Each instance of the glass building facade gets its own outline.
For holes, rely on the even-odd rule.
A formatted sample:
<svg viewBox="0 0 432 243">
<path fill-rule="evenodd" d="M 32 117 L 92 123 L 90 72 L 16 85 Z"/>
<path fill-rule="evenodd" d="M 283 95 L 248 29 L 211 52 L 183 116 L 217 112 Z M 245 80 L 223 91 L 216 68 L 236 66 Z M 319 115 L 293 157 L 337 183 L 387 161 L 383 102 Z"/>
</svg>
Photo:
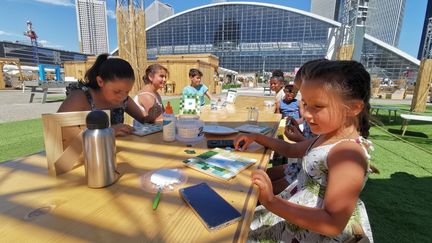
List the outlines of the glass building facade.
<svg viewBox="0 0 432 243">
<path fill-rule="evenodd" d="M 54 49 L 42 47 L 37 47 L 37 51 L 40 64 L 53 65 L 62 65 L 66 61 L 83 61 L 87 60 L 87 55 L 80 53 Z M 37 65 L 36 61 L 34 57 L 34 46 L 17 43 L 7 42 L 2 41 L 4 42 L 0 42 L 0 57 L 11 58 L 19 58 L 22 65 L 36 66 Z"/>
<path fill-rule="evenodd" d="M 292 71 L 307 61 L 326 57 L 329 46 L 329 29 L 341 25 L 339 23 L 308 12 L 286 7 L 271 4 L 243 2 L 239 3 L 224 2 L 212 4 L 192 9 L 175 15 L 147 29 L 147 47 L 148 59 L 153 60 L 159 55 L 210 53 L 219 57 L 220 66 L 242 73 L 269 71 L 280 69 L 287 72 Z M 380 70 L 392 79 L 396 79 L 409 68 L 413 74 L 417 73 L 419 64 L 418 60 L 372 37 L 366 35 L 363 48 L 362 62 L 366 67 Z"/>
</svg>

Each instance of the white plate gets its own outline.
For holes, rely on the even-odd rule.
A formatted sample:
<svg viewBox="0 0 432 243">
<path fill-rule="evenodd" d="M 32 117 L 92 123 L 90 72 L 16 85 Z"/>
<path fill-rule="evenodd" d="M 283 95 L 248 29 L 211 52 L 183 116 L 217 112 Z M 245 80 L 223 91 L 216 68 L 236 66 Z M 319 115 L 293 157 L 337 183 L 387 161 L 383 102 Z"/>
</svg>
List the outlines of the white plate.
<svg viewBox="0 0 432 243">
<path fill-rule="evenodd" d="M 232 128 L 227 127 L 223 126 L 213 125 L 205 125 L 203 131 L 206 133 L 215 134 L 224 135 L 228 134 L 237 133 L 238 131 Z"/>
</svg>

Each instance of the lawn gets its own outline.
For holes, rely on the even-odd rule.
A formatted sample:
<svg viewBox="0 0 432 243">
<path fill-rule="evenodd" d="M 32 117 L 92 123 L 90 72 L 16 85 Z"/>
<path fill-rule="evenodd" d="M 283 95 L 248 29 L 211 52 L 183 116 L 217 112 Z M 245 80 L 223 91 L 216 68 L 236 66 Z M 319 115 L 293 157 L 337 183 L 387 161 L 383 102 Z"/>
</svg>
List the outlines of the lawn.
<svg viewBox="0 0 432 243">
<path fill-rule="evenodd" d="M 371 174 L 360 198 L 365 202 L 371 224 L 375 242 L 428 242 L 432 237 L 432 232 L 429 228 L 432 222 L 432 123 L 411 121 L 405 137 L 400 137 L 400 127 L 402 122 L 399 116 L 389 124 L 388 119 L 388 111 L 380 110 L 378 117 L 373 117 L 380 126 L 371 127 L 371 134 L 370 139 L 374 142 L 375 150 L 372 154 L 372 163 L 380 169 L 380 174 Z M 0 124 L 0 161 L 8 160 L 34 153 L 43 150 L 43 139 L 42 124 L 40 119 Z M 179 99 L 169 100 L 175 111 L 178 111 Z M 409 105 L 399 105 L 400 113 L 409 113 Z M 428 107 L 427 114 L 432 116 L 432 107 Z"/>
</svg>

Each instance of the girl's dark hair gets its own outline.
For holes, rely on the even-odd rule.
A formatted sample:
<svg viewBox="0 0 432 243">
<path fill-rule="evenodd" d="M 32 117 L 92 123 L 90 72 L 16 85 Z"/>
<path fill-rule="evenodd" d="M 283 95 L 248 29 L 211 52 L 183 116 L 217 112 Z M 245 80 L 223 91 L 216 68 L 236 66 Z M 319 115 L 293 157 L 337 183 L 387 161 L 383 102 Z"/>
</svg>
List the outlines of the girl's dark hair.
<svg viewBox="0 0 432 243">
<path fill-rule="evenodd" d="M 271 80 L 272 79 L 276 79 L 278 82 L 279 83 L 283 85 L 284 87 L 286 83 L 286 82 L 283 76 L 273 76 L 269 79 Z"/>
<path fill-rule="evenodd" d="M 276 77 L 276 76 L 280 77 L 284 77 L 284 74 L 282 70 L 278 69 L 277 69 L 273 71 L 272 72 L 272 77 Z"/>
<path fill-rule="evenodd" d="M 168 69 L 163 66 L 159 64 L 152 64 L 147 67 L 145 71 L 145 75 L 143 77 L 144 84 L 148 84 L 151 83 L 150 77 L 151 77 L 155 74 L 160 70 L 162 69 L 163 70 L 167 73 L 168 73 Z"/>
<path fill-rule="evenodd" d="M 112 81 L 116 79 L 128 79 L 135 80 L 134 71 L 130 64 L 126 61 L 120 58 L 108 58 L 110 54 L 102 54 L 97 57 L 95 62 L 91 68 L 86 72 L 85 77 L 85 84 L 86 86 L 96 90 L 100 89 L 99 85 L 97 84 L 96 77 L 99 76 L 106 82 Z"/>
<path fill-rule="evenodd" d="M 364 104 L 363 110 L 358 114 L 358 126 L 360 135 L 366 138 L 369 136 L 369 130 L 370 126 L 369 122 L 370 98 L 370 76 L 361 63 L 354 61 L 340 61 L 320 60 L 322 61 L 309 63 L 303 67 L 301 76 L 306 80 L 312 80 L 322 82 L 328 88 L 337 92 L 341 97 L 343 99 L 347 101 L 354 100 L 361 100 Z"/>
</svg>

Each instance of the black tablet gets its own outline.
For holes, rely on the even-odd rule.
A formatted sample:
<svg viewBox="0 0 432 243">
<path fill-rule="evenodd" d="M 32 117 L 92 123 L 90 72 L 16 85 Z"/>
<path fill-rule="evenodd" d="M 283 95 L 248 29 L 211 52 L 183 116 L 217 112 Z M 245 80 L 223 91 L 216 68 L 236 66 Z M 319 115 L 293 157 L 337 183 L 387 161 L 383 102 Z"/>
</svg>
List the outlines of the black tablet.
<svg viewBox="0 0 432 243">
<path fill-rule="evenodd" d="M 208 229 L 212 230 L 221 228 L 241 219 L 241 214 L 237 210 L 205 183 L 201 183 L 196 185 L 180 189 L 180 193 L 182 197 L 198 216 Z"/>
</svg>

